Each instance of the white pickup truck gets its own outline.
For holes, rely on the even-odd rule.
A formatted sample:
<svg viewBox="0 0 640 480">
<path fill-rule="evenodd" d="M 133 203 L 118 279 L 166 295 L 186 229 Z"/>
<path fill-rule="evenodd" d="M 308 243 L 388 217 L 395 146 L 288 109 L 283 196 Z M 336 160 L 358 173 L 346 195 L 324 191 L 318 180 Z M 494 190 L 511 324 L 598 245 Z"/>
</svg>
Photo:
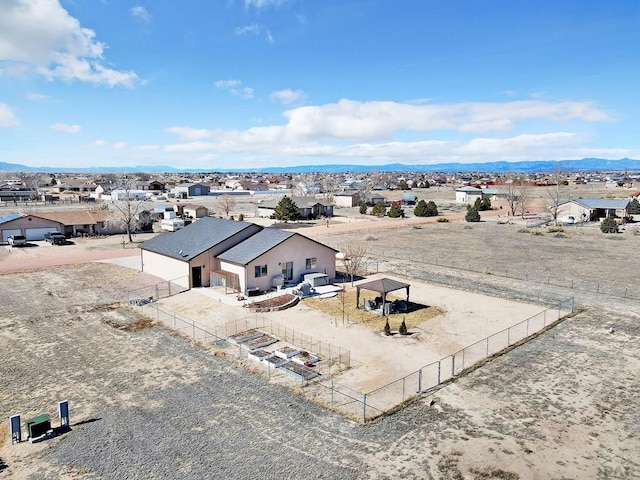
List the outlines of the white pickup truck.
<svg viewBox="0 0 640 480">
<path fill-rule="evenodd" d="M 10 246 L 14 247 L 21 246 L 25 246 L 27 242 L 26 237 L 22 235 L 10 235 L 7 240 Z"/>
</svg>

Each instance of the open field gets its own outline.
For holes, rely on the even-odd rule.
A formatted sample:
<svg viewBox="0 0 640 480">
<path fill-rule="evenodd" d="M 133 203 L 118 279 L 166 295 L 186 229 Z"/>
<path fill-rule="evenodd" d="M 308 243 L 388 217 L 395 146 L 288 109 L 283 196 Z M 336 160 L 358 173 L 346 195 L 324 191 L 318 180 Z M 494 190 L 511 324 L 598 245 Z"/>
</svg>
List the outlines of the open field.
<svg viewBox="0 0 640 480">
<path fill-rule="evenodd" d="M 615 285 L 617 293 L 637 287 L 639 236 L 627 231 L 612 239 L 589 227 L 567 230 L 565 238 L 519 232 L 520 226 L 484 222 L 468 227 L 460 223 L 425 225 L 419 229 L 406 226 L 387 233 L 387 221 L 365 226 L 371 231 L 335 234 L 337 228 L 299 227 L 301 232 L 335 245 L 350 239 L 367 242 L 379 252 L 376 269 L 412 278 L 447 282 L 469 290 L 487 291 L 525 299 L 575 296 L 580 312 L 547 332 L 394 414 L 362 427 L 313 404 L 262 376 L 251 373 L 158 325 L 140 329 L 118 328 L 139 321 L 139 314 L 120 304 L 128 287 L 153 283 L 158 279 L 107 263 L 54 267 L 47 270 L 0 276 L 0 412 L 3 417 L 19 412 L 26 417 L 45 411 L 55 415 L 55 401 L 70 399 L 72 432 L 44 444 L 9 446 L 6 422 L 1 423 L 0 475 L 10 479 L 73 478 L 276 478 L 517 478 L 640 478 L 638 402 L 640 398 L 639 302 L 607 291 Z M 550 276 L 603 285 L 599 292 L 551 285 L 543 280 Z"/>
</svg>

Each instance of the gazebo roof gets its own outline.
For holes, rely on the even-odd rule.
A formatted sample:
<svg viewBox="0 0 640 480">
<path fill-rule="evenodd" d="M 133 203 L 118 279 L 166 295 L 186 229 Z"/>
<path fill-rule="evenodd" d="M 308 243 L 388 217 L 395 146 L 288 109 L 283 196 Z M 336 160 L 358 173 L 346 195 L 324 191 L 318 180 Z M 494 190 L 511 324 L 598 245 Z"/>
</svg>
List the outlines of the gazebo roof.
<svg viewBox="0 0 640 480">
<path fill-rule="evenodd" d="M 402 288 L 407 288 L 411 285 L 403 282 L 402 282 L 387 278 L 383 278 L 361 284 L 356 286 L 358 290 L 362 289 L 379 292 L 380 293 L 385 294 L 392 291 L 398 290 Z"/>
</svg>

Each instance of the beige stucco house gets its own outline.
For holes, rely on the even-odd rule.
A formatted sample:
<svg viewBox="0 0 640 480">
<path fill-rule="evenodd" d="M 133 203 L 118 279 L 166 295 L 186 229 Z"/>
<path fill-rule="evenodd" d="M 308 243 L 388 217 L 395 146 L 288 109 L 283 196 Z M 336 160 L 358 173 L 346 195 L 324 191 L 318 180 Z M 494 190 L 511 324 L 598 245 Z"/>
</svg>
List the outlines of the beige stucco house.
<svg viewBox="0 0 640 480">
<path fill-rule="evenodd" d="M 174 280 L 189 287 L 224 286 L 245 294 L 256 289 L 269 291 L 278 281 L 297 283 L 305 273 L 320 272 L 335 278 L 335 249 L 296 233 L 264 227 L 247 222 L 205 217 L 176 232 L 160 234 L 140 245 L 142 270 L 168 280 Z"/>
</svg>

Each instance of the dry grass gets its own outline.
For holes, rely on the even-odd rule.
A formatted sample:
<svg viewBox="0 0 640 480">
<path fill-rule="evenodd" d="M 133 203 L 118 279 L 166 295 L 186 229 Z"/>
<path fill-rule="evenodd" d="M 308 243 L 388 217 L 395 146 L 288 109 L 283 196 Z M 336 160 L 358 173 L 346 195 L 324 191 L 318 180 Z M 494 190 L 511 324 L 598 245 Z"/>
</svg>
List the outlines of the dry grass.
<svg viewBox="0 0 640 480">
<path fill-rule="evenodd" d="M 347 319 L 352 323 L 357 323 L 378 331 L 382 331 L 388 318 L 392 330 L 397 330 L 403 319 L 408 329 L 415 327 L 428 320 L 436 317 L 444 312 L 443 308 L 416 303 L 409 301 L 407 313 L 394 313 L 387 317 L 381 316 L 366 310 L 358 309 L 356 305 L 356 288 L 346 287 L 345 291 L 339 293 L 336 297 L 326 298 L 320 298 L 310 297 L 303 300 L 304 304 L 310 307 L 321 311 L 335 318 L 343 318 Z M 361 292 L 360 302 L 362 303 L 364 298 L 370 298 L 374 292 Z M 391 301 L 397 299 L 405 301 L 403 297 L 388 294 L 386 300 Z"/>
</svg>

